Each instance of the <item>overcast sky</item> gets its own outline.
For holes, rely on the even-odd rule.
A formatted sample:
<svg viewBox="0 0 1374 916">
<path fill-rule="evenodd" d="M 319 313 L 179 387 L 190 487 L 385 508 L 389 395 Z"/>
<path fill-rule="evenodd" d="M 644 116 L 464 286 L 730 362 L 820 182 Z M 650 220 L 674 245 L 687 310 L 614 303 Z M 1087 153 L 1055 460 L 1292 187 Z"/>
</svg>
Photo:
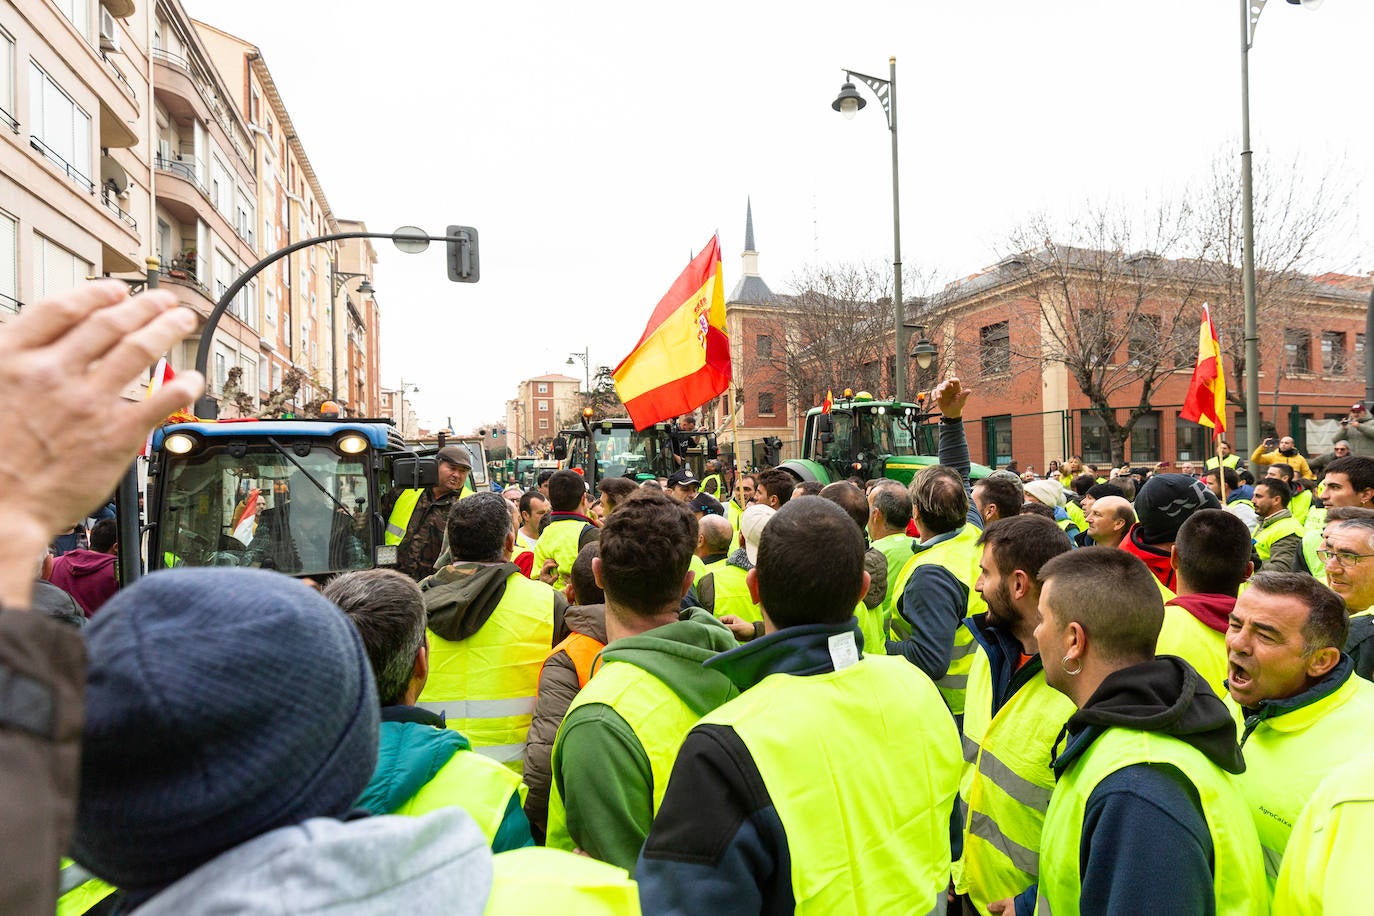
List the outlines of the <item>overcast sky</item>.
<svg viewBox="0 0 1374 916">
<path fill-rule="evenodd" d="M 500 417 L 519 379 L 553 371 L 581 377 L 582 364 L 564 365 L 569 353 L 590 348 L 592 365 L 614 365 L 629 352 L 654 306 L 693 253 L 719 230 L 728 292 L 739 278 L 746 198 L 752 196 L 761 274 L 779 292 L 809 264 L 891 260 L 890 138 L 876 99 L 849 122 L 830 109 L 846 68 L 886 77 L 888 56 L 897 56 L 903 250 L 905 266 L 952 280 L 998 260 L 1009 230 L 1039 210 L 1061 217 L 1107 199 L 1131 206 L 1175 195 L 1239 142 L 1240 9 L 1233 0 L 991 0 L 876 2 L 591 3 L 531 2 L 315 2 L 183 0 L 192 15 L 256 43 L 262 50 L 336 215 L 386 230 L 411 223 L 440 234 L 449 222 L 478 227 L 481 244 L 481 283 L 449 284 L 439 250 L 411 257 L 380 241 L 376 283 L 382 314 L 382 381 L 420 385 L 413 397 L 423 426 L 452 422 L 460 432 Z M 1374 35 L 1374 1 L 1329 0 L 1317 12 L 1269 0 L 1251 55 L 1252 128 L 1257 163 L 1294 161 L 1356 189 L 1360 219 L 1319 262 L 1324 269 L 1374 271 L 1374 119 L 1370 115 L 1369 39 Z"/>
</svg>

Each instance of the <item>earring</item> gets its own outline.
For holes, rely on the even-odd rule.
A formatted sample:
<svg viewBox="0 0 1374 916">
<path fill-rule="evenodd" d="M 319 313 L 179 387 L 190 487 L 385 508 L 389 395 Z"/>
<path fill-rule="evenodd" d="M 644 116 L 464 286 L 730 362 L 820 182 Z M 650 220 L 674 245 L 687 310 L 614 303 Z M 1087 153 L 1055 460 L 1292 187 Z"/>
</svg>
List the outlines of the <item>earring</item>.
<svg viewBox="0 0 1374 916">
<path fill-rule="evenodd" d="M 1079 663 L 1075 669 L 1070 670 L 1069 665 L 1070 660 L 1068 656 L 1064 656 L 1061 660 L 1061 666 L 1068 676 L 1076 676 L 1080 674 L 1083 668 L 1081 659 L 1074 659 Z"/>
</svg>

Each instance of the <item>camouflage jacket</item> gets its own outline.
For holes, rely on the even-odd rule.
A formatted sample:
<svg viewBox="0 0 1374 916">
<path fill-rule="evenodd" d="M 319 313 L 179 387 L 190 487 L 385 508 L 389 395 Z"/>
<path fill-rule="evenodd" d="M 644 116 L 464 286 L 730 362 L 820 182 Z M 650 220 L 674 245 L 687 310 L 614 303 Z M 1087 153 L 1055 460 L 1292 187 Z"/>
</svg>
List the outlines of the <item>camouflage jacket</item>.
<svg viewBox="0 0 1374 916">
<path fill-rule="evenodd" d="M 396 570 L 409 576 L 418 582 L 435 572 L 435 563 L 443 548 L 449 511 L 461 496 L 461 492 L 447 492 L 436 498 L 432 488 L 426 488 L 421 494 L 410 517 L 405 534 L 397 549 Z M 384 495 L 381 508 L 382 518 L 389 518 L 396 502 L 403 490 L 398 488 Z"/>
</svg>

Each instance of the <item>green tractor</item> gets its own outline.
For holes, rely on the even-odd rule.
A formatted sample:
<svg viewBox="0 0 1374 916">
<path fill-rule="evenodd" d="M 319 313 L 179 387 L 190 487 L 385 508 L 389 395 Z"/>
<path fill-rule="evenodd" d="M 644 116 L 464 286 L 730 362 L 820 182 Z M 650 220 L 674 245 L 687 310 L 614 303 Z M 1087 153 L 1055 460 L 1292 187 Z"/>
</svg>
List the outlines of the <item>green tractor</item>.
<svg viewBox="0 0 1374 916">
<path fill-rule="evenodd" d="M 800 481 L 817 481 L 826 484 L 856 476 L 863 479 L 886 477 L 908 484 L 920 469 L 937 463 L 939 416 L 923 399 L 920 403 L 876 401 L 864 391 L 835 401 L 828 412 L 817 406 L 807 412 L 801 458 L 784 461 L 778 466 Z M 991 468 L 973 463 L 970 470 L 973 481 L 991 474 Z"/>
<path fill-rule="evenodd" d="M 680 428 L 673 422 L 660 422 L 637 432 L 630 418 L 608 418 L 594 421 L 585 416 L 580 426 L 562 430 L 553 443 L 553 455 L 566 467 L 582 473 L 590 485 L 594 495 L 599 493 L 599 482 L 608 477 L 626 477 L 638 481 L 666 478 L 678 467 L 686 463 L 699 478 L 704 474 L 705 462 L 718 456 L 716 434 L 710 430 Z"/>
</svg>

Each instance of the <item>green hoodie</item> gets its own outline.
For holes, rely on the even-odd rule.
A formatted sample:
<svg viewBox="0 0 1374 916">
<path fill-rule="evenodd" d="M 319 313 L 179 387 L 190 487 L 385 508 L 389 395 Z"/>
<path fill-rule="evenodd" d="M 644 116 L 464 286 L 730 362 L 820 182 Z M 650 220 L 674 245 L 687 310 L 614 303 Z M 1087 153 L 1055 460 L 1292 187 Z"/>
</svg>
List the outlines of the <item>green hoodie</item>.
<svg viewBox="0 0 1374 916">
<path fill-rule="evenodd" d="M 582 849 L 597 858 L 632 871 L 653 819 L 653 782 L 649 758 L 629 725 L 612 707 L 597 703 L 576 707 L 561 724 L 553 762 L 553 774 L 566 810 L 568 827 Z M 625 663 L 636 665 L 668 686 L 700 717 L 738 694 L 738 689 L 723 673 L 703 667 L 703 662 L 738 645 L 729 630 L 703 609 L 693 608 L 683 612 L 680 621 L 610 643 L 601 655 L 602 664 Z"/>
</svg>

